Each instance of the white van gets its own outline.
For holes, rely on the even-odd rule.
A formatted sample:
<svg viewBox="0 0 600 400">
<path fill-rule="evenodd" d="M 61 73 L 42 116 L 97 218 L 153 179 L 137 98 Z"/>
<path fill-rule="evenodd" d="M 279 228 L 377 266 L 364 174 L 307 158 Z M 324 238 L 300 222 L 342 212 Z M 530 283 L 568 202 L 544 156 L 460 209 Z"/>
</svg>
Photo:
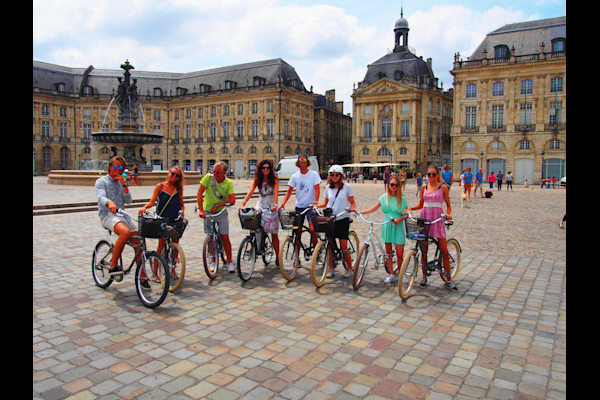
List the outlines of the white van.
<svg viewBox="0 0 600 400">
<path fill-rule="evenodd" d="M 277 165 L 275 170 L 280 180 L 289 180 L 292 174 L 300 170 L 295 164 L 296 164 L 298 158 L 298 154 L 294 156 L 287 156 L 280 160 Z M 318 161 L 316 156 L 309 156 L 308 158 L 311 164 L 308 168 L 309 170 L 313 170 L 320 174 Z"/>
</svg>

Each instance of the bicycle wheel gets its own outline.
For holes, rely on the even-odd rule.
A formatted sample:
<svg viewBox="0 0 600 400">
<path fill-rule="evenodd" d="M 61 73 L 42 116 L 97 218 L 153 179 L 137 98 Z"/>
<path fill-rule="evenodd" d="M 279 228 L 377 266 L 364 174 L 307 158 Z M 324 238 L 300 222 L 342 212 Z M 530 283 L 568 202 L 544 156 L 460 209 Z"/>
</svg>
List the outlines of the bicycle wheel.
<svg viewBox="0 0 600 400">
<path fill-rule="evenodd" d="M 286 280 L 290 281 L 295 278 L 300 263 L 299 252 L 297 247 L 292 236 L 287 236 L 282 242 L 279 249 L 280 253 L 279 259 L 280 261 L 280 269 L 283 276 Z"/>
<path fill-rule="evenodd" d="M 161 253 L 167 262 L 170 274 L 170 286 L 169 291 L 173 292 L 181 286 L 185 275 L 186 267 L 186 262 L 185 255 L 180 245 L 175 242 L 170 242 L 165 256 L 165 248 Z"/>
<path fill-rule="evenodd" d="M 166 297 L 169 291 L 170 275 L 167 263 L 163 256 L 154 251 L 147 251 L 138 263 L 134 279 L 136 291 L 139 298 L 143 305 L 152 309 L 160 305 Z"/>
<path fill-rule="evenodd" d="M 246 236 L 243 240 L 239 248 L 237 256 L 237 271 L 238 275 L 243 282 L 248 281 L 251 277 L 255 266 L 256 260 L 256 248 L 254 244 L 251 236 Z"/>
<path fill-rule="evenodd" d="M 357 234 L 353 231 L 349 231 L 348 236 L 348 247 L 347 249 L 351 257 L 351 261 L 350 265 L 347 264 L 345 259 L 346 258 L 342 257 L 342 264 L 346 270 L 353 270 L 354 261 L 358 255 L 359 247 L 359 239 Z"/>
<path fill-rule="evenodd" d="M 319 241 L 316 246 L 314 251 L 312 260 L 311 265 L 311 278 L 316 287 L 321 287 L 325 282 L 330 262 L 333 258 L 332 250 L 327 241 Z"/>
<path fill-rule="evenodd" d="M 113 245 L 109 240 L 100 240 L 96 245 L 93 252 L 92 263 L 92 273 L 96 285 L 104 289 L 108 287 L 113 281 L 113 276 L 109 276 L 110 262 L 112 257 Z"/>
<path fill-rule="evenodd" d="M 370 246 L 365 243 L 362 246 L 354 263 L 354 267 L 352 283 L 355 290 L 358 290 L 361 284 L 368 265 L 370 252 Z"/>
<path fill-rule="evenodd" d="M 275 254 L 275 250 L 272 243 L 270 236 L 266 233 L 263 233 L 266 235 L 264 247 L 262 257 L 264 264 L 267 265 L 272 262 L 276 259 Z"/>
<path fill-rule="evenodd" d="M 218 273 L 219 263 L 219 256 L 218 247 L 213 238 L 213 236 L 208 235 L 210 236 L 206 236 L 203 245 L 203 263 L 205 271 L 208 277 L 212 280 L 216 278 Z"/>
<path fill-rule="evenodd" d="M 461 247 L 457 240 L 453 238 L 447 240 L 447 247 L 449 255 L 450 261 L 450 272 L 451 280 L 454 280 L 460 268 Z M 443 268 L 440 271 L 440 275 L 444 282 L 448 281 Z M 443 267 L 443 262 L 440 252 L 440 262 Z"/>
<path fill-rule="evenodd" d="M 414 286 L 417 276 L 420 255 L 414 250 L 410 250 L 405 256 L 399 271 L 398 284 L 398 290 L 399 294 L 402 299 L 407 299 L 409 296 Z"/>
</svg>

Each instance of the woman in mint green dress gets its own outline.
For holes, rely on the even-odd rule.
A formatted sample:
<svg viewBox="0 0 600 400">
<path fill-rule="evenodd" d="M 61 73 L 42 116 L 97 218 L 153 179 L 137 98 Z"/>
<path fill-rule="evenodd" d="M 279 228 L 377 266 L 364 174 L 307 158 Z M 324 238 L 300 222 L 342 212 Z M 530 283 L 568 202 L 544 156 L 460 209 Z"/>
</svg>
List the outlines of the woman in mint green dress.
<svg viewBox="0 0 600 400">
<path fill-rule="evenodd" d="M 382 226 L 382 240 L 385 244 L 386 254 L 386 269 L 388 273 L 388 277 L 383 281 L 386 283 L 393 283 L 396 279 L 393 267 L 393 248 L 395 247 L 398 262 L 402 262 L 405 240 L 404 224 L 399 223 L 406 219 L 407 215 L 402 215 L 402 211 L 407 207 L 407 200 L 403 195 L 400 186 L 400 180 L 394 176 L 390 178 L 387 188 L 387 192 L 380 196 L 376 204 L 370 208 L 360 213 L 367 214 L 374 212 L 381 207 L 384 214 L 384 222 L 389 220 L 390 218 L 394 218 L 393 222 Z"/>
</svg>

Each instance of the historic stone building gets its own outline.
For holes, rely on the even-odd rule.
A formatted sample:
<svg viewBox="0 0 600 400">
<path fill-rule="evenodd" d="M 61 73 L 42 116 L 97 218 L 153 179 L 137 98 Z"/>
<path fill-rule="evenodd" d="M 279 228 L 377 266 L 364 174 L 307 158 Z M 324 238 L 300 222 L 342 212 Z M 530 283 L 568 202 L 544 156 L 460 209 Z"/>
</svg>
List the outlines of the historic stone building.
<svg viewBox="0 0 600 400">
<path fill-rule="evenodd" d="M 166 169 L 175 164 L 194 170 L 199 169 L 205 170 L 219 160 L 227 161 L 236 176 L 248 176 L 254 172 L 255 165 L 262 159 L 271 159 L 276 163 L 281 157 L 299 153 L 315 154 L 314 125 L 314 107 L 315 95 L 307 90 L 293 67 L 280 58 L 187 73 L 151 72 L 132 70 L 131 74 L 136 83 L 141 106 L 138 110 L 138 121 L 143 131 L 163 134 L 162 144 L 144 145 L 143 154 L 148 163 L 156 169 Z M 107 161 L 113 154 L 109 146 L 92 142 L 92 132 L 116 130 L 117 107 L 111 103 L 118 85 L 119 70 L 98 70 L 91 66 L 87 68 L 71 68 L 33 60 L 33 140 L 34 162 L 37 173 L 44 174 L 53 169 L 104 169 Z"/>
<path fill-rule="evenodd" d="M 439 165 L 450 161 L 450 134 L 452 123 L 452 90 L 445 92 L 438 85 L 438 80 L 433 74 L 431 57 L 426 61 L 414 54 L 414 50 L 408 46 L 408 38 L 409 28 L 407 20 L 401 15 L 394 27 L 395 42 L 393 51 L 369 65 L 365 76 L 353 93 L 353 137 L 352 146 L 354 163 L 387 162 L 421 171 L 431 164 Z"/>
<path fill-rule="evenodd" d="M 315 152 L 318 156 L 319 164 L 324 171 L 332 164 L 342 164 L 351 162 L 352 152 L 352 117 L 343 113 L 343 101 L 336 101 L 335 94 L 335 89 L 327 90 L 325 95 L 317 95 L 314 103 L 315 127 Z"/>
<path fill-rule="evenodd" d="M 541 179 L 555 177 L 559 179 L 566 175 L 566 17 L 561 17 L 506 25 L 488 34 L 466 62 L 456 55 L 452 73 L 454 77 L 454 113 L 452 133 L 452 168 L 457 176 L 469 166 L 475 171 L 481 166 L 485 174 L 512 171 L 515 183 L 539 183 Z"/>
</svg>

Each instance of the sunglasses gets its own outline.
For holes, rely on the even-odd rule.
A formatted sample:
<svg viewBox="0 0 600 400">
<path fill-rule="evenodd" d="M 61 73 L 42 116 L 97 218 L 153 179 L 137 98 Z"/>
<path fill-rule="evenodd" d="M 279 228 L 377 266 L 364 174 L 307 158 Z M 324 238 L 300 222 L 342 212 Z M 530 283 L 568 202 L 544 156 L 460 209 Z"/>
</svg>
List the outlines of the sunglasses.
<svg viewBox="0 0 600 400">
<path fill-rule="evenodd" d="M 334 177 L 335 176 L 341 176 L 341 174 L 339 173 L 330 173 L 330 176 Z"/>
<path fill-rule="evenodd" d="M 306 162 L 309 160 L 305 159 L 298 159 L 298 162 Z"/>
<path fill-rule="evenodd" d="M 123 170 L 124 168 L 124 166 L 120 165 L 115 165 L 113 164 L 112 166 L 114 169 Z"/>
<path fill-rule="evenodd" d="M 437 173 L 427 173 L 427 176 L 430 177 L 436 177 L 437 175 Z"/>
<path fill-rule="evenodd" d="M 171 175 L 177 177 L 177 178 L 181 177 L 181 174 L 174 172 L 170 172 Z"/>
<path fill-rule="evenodd" d="M 271 168 L 271 167 L 267 165 L 264 165 L 260 168 L 264 170 L 265 169 L 270 170 Z"/>
<path fill-rule="evenodd" d="M 396 187 L 399 185 L 395 183 L 390 183 L 389 186 L 392 187 Z"/>
</svg>

